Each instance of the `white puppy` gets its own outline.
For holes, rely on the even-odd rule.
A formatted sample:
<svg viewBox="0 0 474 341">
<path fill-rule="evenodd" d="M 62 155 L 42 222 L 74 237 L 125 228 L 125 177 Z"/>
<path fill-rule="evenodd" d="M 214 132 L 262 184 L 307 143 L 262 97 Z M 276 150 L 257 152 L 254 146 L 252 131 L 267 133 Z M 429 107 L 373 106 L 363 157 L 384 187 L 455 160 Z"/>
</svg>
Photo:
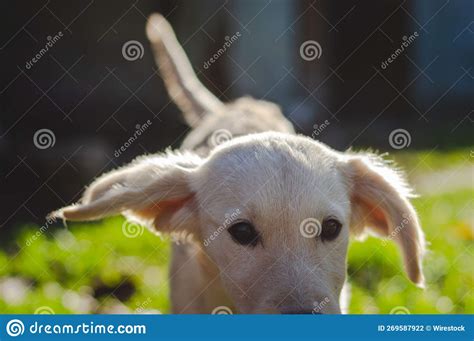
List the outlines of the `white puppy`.
<svg viewBox="0 0 474 341">
<path fill-rule="evenodd" d="M 408 200 L 409 191 L 400 175 L 375 156 L 337 152 L 309 138 L 295 135 L 292 127 L 275 104 L 244 98 L 225 105 L 200 83 L 167 21 L 157 13 L 150 18 L 147 31 L 170 96 L 182 110 L 187 121 L 194 128 L 183 143 L 183 150 L 141 157 L 130 164 L 100 177 L 87 188 L 80 203 L 57 210 L 53 215 L 68 220 L 93 220 L 119 214 L 142 223 L 154 231 L 189 235 L 184 244 L 174 243 L 170 278 L 173 313 L 210 313 L 217 307 L 225 306 L 242 313 L 341 313 L 339 300 L 346 276 L 346 256 L 350 234 L 359 235 L 369 231 L 395 240 L 401 249 L 408 277 L 419 286 L 423 284 L 422 263 L 424 239 L 415 211 Z M 216 146 L 216 131 L 235 138 Z"/>
</svg>

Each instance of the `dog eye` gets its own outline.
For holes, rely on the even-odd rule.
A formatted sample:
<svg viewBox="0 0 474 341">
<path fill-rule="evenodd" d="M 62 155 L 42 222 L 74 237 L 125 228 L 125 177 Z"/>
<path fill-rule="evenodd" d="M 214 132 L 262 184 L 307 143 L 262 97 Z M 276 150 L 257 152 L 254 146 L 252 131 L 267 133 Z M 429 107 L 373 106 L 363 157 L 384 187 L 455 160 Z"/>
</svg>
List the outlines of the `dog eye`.
<svg viewBox="0 0 474 341">
<path fill-rule="evenodd" d="M 327 219 L 323 221 L 322 226 L 321 238 L 324 242 L 325 239 L 329 241 L 335 239 L 339 234 L 341 230 L 342 225 L 338 220 L 331 218 L 332 219 Z"/>
<path fill-rule="evenodd" d="M 228 231 L 235 242 L 243 245 L 247 245 L 256 246 L 260 239 L 260 235 L 255 229 L 253 225 L 248 222 L 239 222 L 228 228 Z"/>
</svg>

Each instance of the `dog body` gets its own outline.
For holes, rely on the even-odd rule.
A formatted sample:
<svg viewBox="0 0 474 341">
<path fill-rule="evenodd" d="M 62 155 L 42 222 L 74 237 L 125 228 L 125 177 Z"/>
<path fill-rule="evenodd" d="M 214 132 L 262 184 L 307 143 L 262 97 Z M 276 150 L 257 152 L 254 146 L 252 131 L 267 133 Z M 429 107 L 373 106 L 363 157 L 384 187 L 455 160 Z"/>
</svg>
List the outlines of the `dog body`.
<svg viewBox="0 0 474 341">
<path fill-rule="evenodd" d="M 167 21 L 159 15 L 153 15 L 148 22 L 147 31 L 169 94 L 182 111 L 187 122 L 193 129 L 182 144 L 182 150 L 138 158 L 131 164 L 102 176 L 87 188 L 80 203 L 56 211 L 52 215 L 70 220 L 92 220 L 118 214 L 137 221 L 160 233 L 189 236 L 184 243 L 174 242 L 170 277 L 172 309 L 174 313 L 210 313 L 223 306 L 242 313 L 341 313 L 339 300 L 346 277 L 346 260 L 349 235 L 360 235 L 370 232 L 393 239 L 400 246 L 409 278 L 420 286 L 423 282 L 421 260 L 424 249 L 424 238 L 415 211 L 408 200 L 410 193 L 400 174 L 374 155 L 341 153 L 307 137 L 295 135 L 293 127 L 275 104 L 245 97 L 228 104 L 222 103 L 200 83 Z M 224 139 L 219 138 L 218 133 L 224 133 Z"/>
</svg>

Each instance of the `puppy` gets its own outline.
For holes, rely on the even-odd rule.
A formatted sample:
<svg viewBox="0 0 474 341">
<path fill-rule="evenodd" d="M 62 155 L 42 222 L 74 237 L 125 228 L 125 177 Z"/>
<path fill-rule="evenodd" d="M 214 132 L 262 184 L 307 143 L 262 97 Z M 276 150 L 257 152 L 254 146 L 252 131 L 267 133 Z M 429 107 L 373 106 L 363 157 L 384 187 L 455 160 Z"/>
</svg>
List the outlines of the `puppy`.
<svg viewBox="0 0 474 341">
<path fill-rule="evenodd" d="M 232 103 L 223 103 L 199 82 L 169 23 L 161 15 L 153 14 L 148 21 L 147 32 L 169 95 L 182 111 L 186 120 L 193 129 L 183 142 L 182 150 L 140 157 L 130 164 L 101 176 L 87 188 L 80 203 L 52 212 L 53 216 L 72 221 L 88 221 L 121 214 L 148 227 L 158 233 L 188 235 L 185 243 L 173 242 L 170 278 L 172 313 L 209 313 L 227 309 L 243 313 L 273 313 L 296 314 L 341 312 L 339 300 L 346 276 L 346 260 L 349 237 L 371 232 L 394 240 L 400 248 L 408 276 L 415 284 L 423 285 L 422 262 L 424 239 L 416 213 L 409 201 L 410 191 L 400 174 L 374 155 L 337 152 L 312 139 L 294 134 L 294 129 L 275 104 L 250 98 L 241 98 Z M 220 144 L 215 132 L 225 132 L 227 140 Z"/>
</svg>

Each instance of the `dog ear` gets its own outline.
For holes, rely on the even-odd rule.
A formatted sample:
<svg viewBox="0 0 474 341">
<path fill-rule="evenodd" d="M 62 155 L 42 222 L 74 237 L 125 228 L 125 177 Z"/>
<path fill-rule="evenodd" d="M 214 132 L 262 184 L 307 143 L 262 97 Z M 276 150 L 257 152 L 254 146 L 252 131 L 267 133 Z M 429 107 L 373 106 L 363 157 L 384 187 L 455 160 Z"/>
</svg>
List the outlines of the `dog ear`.
<svg viewBox="0 0 474 341">
<path fill-rule="evenodd" d="M 139 222 L 151 228 L 164 232 L 177 232 L 192 229 L 192 222 L 197 220 L 194 193 L 191 187 L 192 180 L 203 160 L 194 154 L 182 154 L 174 152 L 169 152 L 161 155 L 142 157 L 126 166 L 103 175 L 93 182 L 86 190 L 80 203 L 65 207 L 52 213 L 51 216 L 67 220 L 80 221 L 94 220 L 115 215 L 122 214 L 128 218 Z"/>
<path fill-rule="evenodd" d="M 171 26 L 165 18 L 156 12 L 149 17 L 146 30 L 149 39 L 154 53 L 156 62 L 159 67 L 165 83 L 170 98 L 176 103 L 183 113 L 187 123 L 191 126 L 195 126 L 205 114 L 210 112 L 217 113 L 223 112 L 225 105 L 205 87 L 201 83 L 194 72 L 190 62 L 178 41 L 174 32 Z"/>
<path fill-rule="evenodd" d="M 405 269 L 410 279 L 419 286 L 423 286 L 424 279 L 422 271 L 422 260 L 425 243 L 424 236 L 420 226 L 416 212 L 408 199 L 411 195 L 409 189 L 400 173 L 388 166 L 382 159 L 372 155 L 359 156 L 355 155 L 347 158 L 345 164 L 345 171 L 349 179 L 351 198 L 351 230 L 356 235 L 360 235 L 368 229 L 376 234 L 395 240 L 399 246 L 403 254 Z"/>
</svg>

